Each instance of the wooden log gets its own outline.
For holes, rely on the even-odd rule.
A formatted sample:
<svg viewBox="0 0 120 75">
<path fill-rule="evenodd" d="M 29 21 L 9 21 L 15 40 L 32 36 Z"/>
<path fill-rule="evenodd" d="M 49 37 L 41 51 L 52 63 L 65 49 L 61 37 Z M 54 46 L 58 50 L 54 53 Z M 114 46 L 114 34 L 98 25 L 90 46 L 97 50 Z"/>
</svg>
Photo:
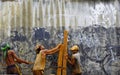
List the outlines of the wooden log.
<svg viewBox="0 0 120 75">
<path fill-rule="evenodd" d="M 57 75 L 61 75 L 62 70 L 62 66 L 63 56 L 63 51 L 64 47 L 63 43 L 61 47 L 60 47 L 58 59 L 58 64 Z"/>
<path fill-rule="evenodd" d="M 66 31 L 64 31 L 64 40 L 62 46 L 60 48 L 58 59 L 58 64 L 57 75 L 66 75 L 66 68 L 67 62 L 65 57 L 67 54 L 67 48 L 68 36 L 68 32 Z"/>
<path fill-rule="evenodd" d="M 66 75 L 67 74 L 67 70 L 66 72 L 67 68 L 66 66 L 67 64 L 66 56 L 68 52 L 67 53 L 67 49 L 68 37 L 68 32 L 66 31 L 64 31 L 64 44 L 63 57 L 63 64 L 62 75 Z"/>
</svg>

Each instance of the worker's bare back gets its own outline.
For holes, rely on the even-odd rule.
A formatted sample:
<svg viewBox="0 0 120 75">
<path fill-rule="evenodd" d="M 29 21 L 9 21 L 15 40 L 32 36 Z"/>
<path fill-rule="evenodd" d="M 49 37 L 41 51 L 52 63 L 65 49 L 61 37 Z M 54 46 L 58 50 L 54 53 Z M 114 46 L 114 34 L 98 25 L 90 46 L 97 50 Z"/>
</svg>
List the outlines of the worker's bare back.
<svg viewBox="0 0 120 75">
<path fill-rule="evenodd" d="M 14 57 L 15 53 L 13 50 L 9 50 L 7 54 L 6 60 L 6 64 L 9 65 L 7 66 L 15 64 L 15 55 Z"/>
</svg>

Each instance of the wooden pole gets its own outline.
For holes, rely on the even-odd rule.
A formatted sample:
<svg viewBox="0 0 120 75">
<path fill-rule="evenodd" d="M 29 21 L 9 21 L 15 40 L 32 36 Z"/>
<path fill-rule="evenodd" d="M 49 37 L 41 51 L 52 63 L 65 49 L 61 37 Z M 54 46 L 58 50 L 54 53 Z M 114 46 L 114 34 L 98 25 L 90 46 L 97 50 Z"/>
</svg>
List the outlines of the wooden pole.
<svg viewBox="0 0 120 75">
<path fill-rule="evenodd" d="M 64 31 L 64 40 L 59 52 L 58 60 L 58 64 L 57 75 L 66 75 L 66 69 L 67 61 L 65 57 L 67 54 L 67 48 L 68 36 L 68 32 L 66 31 Z"/>
<path fill-rule="evenodd" d="M 62 66 L 63 58 L 63 53 L 64 45 L 62 43 L 62 47 L 61 45 L 58 58 L 58 64 L 57 75 L 61 75 L 62 73 L 61 74 L 62 70 Z"/>
<path fill-rule="evenodd" d="M 67 49 L 68 37 L 68 32 L 66 31 L 64 31 L 64 49 L 63 53 L 64 51 L 63 56 L 63 64 L 62 75 L 66 75 L 67 73 L 66 69 L 67 70 L 66 64 L 67 66 L 67 63 L 66 56 L 68 52 L 67 53 Z"/>
</svg>

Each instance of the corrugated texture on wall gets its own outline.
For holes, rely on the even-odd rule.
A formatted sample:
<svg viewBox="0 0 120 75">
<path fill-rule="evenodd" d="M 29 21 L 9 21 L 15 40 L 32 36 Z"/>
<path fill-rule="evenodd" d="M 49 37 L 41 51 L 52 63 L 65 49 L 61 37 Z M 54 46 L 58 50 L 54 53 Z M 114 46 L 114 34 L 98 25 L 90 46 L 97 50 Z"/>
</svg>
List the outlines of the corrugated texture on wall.
<svg viewBox="0 0 120 75">
<path fill-rule="evenodd" d="M 64 30 L 68 30 L 69 34 L 68 41 L 69 39 L 68 48 L 69 49 L 72 45 L 76 44 L 80 47 L 80 51 L 79 52 L 81 53 L 80 58 L 83 75 L 119 75 L 120 73 L 120 21 L 119 23 L 120 17 L 120 2 L 117 0 L 97 0 L 99 1 L 91 0 L 84 0 L 86 1 L 80 0 L 18 0 L 14 1 L 3 1 L 5 2 L 0 1 L 0 45 L 5 42 L 8 42 L 15 51 L 21 58 L 34 62 L 35 58 L 35 56 L 34 47 L 36 43 L 40 43 L 44 45 L 45 45 L 46 48 L 51 48 L 58 44 L 63 42 L 63 32 Z M 56 73 L 57 61 L 57 54 L 53 54 L 55 55 L 51 55 L 47 56 L 47 60 L 48 60 L 45 72 L 45 75 L 54 74 Z M 22 64 L 20 65 L 21 67 L 24 75 L 25 74 L 32 75 L 31 69 L 33 65 L 26 65 Z M 0 74 L 4 74 L 5 72 L 5 67 L 1 65 L 0 66 Z M 68 69 L 68 73 L 66 74 L 70 75 L 71 73 L 71 67 L 69 64 Z M 2 57 L 2 53 L 0 50 L 0 61 L 3 62 Z M 68 49 L 69 54 L 72 54 L 71 53 Z"/>
</svg>

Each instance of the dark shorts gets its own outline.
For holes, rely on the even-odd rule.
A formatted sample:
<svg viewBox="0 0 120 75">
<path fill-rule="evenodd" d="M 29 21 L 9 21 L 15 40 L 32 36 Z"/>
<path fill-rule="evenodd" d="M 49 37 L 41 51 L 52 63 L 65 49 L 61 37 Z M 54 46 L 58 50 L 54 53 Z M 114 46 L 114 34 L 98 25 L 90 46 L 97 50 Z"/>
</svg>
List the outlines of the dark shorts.
<svg viewBox="0 0 120 75">
<path fill-rule="evenodd" d="M 16 68 L 15 64 L 13 65 L 7 66 L 7 74 L 18 75 L 19 75 L 18 69 Z"/>
</svg>

